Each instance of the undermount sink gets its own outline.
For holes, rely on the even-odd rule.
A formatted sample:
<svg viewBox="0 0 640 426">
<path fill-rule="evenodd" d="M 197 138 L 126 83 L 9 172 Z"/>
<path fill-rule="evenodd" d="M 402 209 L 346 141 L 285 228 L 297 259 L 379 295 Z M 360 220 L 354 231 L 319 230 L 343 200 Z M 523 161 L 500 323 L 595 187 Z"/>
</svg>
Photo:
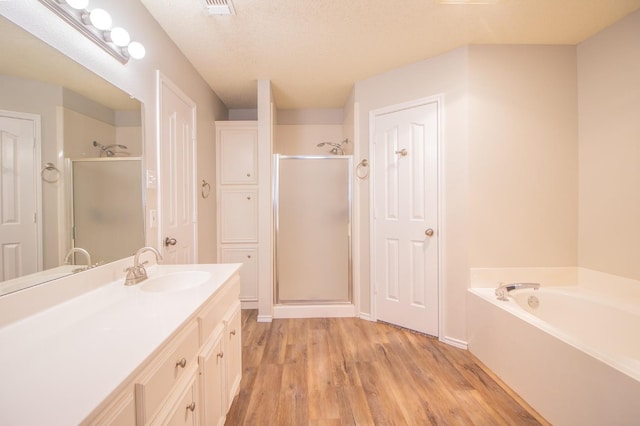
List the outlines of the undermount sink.
<svg viewBox="0 0 640 426">
<path fill-rule="evenodd" d="M 158 292 L 167 293 L 183 291 L 194 288 L 208 281 L 211 277 L 211 273 L 204 271 L 181 271 L 179 272 L 175 272 L 163 274 L 155 277 L 151 277 L 144 281 L 140 286 L 142 291 L 151 292 Z"/>
</svg>

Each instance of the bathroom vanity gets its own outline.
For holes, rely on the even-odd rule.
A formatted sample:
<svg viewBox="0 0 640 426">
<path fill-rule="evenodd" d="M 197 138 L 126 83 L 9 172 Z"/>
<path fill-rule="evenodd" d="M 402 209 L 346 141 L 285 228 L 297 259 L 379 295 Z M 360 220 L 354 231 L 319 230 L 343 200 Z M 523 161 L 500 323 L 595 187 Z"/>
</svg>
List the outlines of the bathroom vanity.
<svg viewBox="0 0 640 426">
<path fill-rule="evenodd" d="M 9 299 L 0 300 L 0 364 L 0 425 L 109 424 L 121 425 L 172 424 L 221 424 L 239 387 L 242 373 L 241 352 L 240 291 L 239 264 L 197 265 L 158 265 L 148 268 L 149 278 L 136 286 L 125 286 L 120 262 L 116 266 L 110 265 L 73 277 L 71 285 L 62 279 L 33 289 L 31 298 L 25 293 L 15 297 L 15 303 L 31 300 L 38 309 L 23 316 L 7 323 L 5 314 L 10 314 Z M 47 305 L 42 300 L 54 292 L 46 286 L 58 286 L 58 293 L 67 294 L 66 300 Z M 69 285 L 79 286 L 84 282 L 91 290 L 74 294 Z M 108 276 L 118 276 L 101 284 L 90 283 Z"/>
</svg>

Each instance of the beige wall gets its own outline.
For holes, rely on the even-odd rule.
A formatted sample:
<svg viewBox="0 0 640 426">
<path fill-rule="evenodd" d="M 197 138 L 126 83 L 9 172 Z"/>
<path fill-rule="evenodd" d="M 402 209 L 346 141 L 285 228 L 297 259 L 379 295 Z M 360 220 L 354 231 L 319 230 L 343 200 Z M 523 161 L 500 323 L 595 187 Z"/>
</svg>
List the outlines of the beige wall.
<svg viewBox="0 0 640 426">
<path fill-rule="evenodd" d="M 103 145 L 107 145 L 114 144 L 116 139 L 116 127 L 112 124 L 104 122 L 69 109 L 64 108 L 63 111 L 64 122 L 63 126 L 64 140 L 64 154 L 65 158 L 84 158 L 99 157 L 100 151 L 100 147 L 94 147 L 92 143 L 94 140 Z"/>
<path fill-rule="evenodd" d="M 91 7 L 103 7 L 109 11 L 115 23 L 129 30 L 133 38 L 142 42 L 146 46 L 147 55 L 142 61 L 131 60 L 127 65 L 122 65 L 45 8 L 36 0 L 23 0 L 11 2 L 2 2 L 2 11 L 5 17 L 19 25 L 137 99 L 144 103 L 145 168 L 156 169 L 156 143 L 157 139 L 156 112 L 156 71 L 159 70 L 197 104 L 198 183 L 205 179 L 215 188 L 215 134 L 214 121 L 227 119 L 227 109 L 215 94 L 139 1 L 135 0 L 92 0 Z M 198 197 L 199 261 L 203 263 L 216 261 L 215 233 L 215 196 L 205 199 Z M 147 209 L 157 209 L 157 190 L 146 190 Z M 147 229 L 147 244 L 160 247 L 158 229 Z"/>
<path fill-rule="evenodd" d="M 383 107 L 440 94 L 444 94 L 444 106 L 441 178 L 444 184 L 441 209 L 443 216 L 441 220 L 443 227 L 440 231 L 443 257 L 441 261 L 443 266 L 441 273 L 444 284 L 444 337 L 463 340 L 466 336 L 465 296 L 468 283 L 469 266 L 467 259 L 467 201 L 468 197 L 466 124 L 467 116 L 467 49 L 463 48 L 437 57 L 388 72 L 356 83 L 354 101 L 358 106 L 359 116 L 354 120 L 357 124 L 359 158 L 369 158 L 369 112 Z M 361 282 L 360 294 L 361 312 L 365 315 L 371 313 L 371 290 L 369 238 L 369 189 L 370 179 L 359 181 L 360 230 L 360 243 L 358 249 L 361 256 L 360 269 L 356 272 Z"/>
<path fill-rule="evenodd" d="M 576 55 L 574 46 L 471 46 L 469 50 L 469 239 L 469 263 L 471 267 L 486 267 L 575 266 L 577 262 L 577 160 Z"/>
<path fill-rule="evenodd" d="M 300 124 L 298 125 L 277 125 L 275 130 L 274 153 L 286 155 L 331 155 L 330 150 L 331 146 L 316 147 L 319 142 L 328 142 L 339 143 L 345 138 L 343 135 L 343 126 L 340 124 Z M 350 154 L 352 151 L 353 144 L 351 143 L 344 146 L 345 154 Z"/>
<path fill-rule="evenodd" d="M 578 46 L 579 129 L 580 139 L 579 164 L 580 169 L 579 190 L 579 266 L 638 280 L 640 276 L 640 61 L 640 12 L 636 12 Z"/>
<path fill-rule="evenodd" d="M 444 338 L 466 341 L 466 290 L 469 284 L 469 267 L 548 266 L 575 266 L 577 262 L 577 159 L 576 56 L 574 46 L 472 46 L 356 83 L 355 100 L 359 105 L 360 157 L 367 157 L 369 146 L 369 113 L 378 108 L 428 96 L 444 94 L 443 136 L 441 153 L 442 195 L 440 241 L 442 245 L 443 319 Z M 370 312 L 369 239 L 369 181 L 360 194 L 361 214 L 361 311 L 366 314 Z"/>
</svg>

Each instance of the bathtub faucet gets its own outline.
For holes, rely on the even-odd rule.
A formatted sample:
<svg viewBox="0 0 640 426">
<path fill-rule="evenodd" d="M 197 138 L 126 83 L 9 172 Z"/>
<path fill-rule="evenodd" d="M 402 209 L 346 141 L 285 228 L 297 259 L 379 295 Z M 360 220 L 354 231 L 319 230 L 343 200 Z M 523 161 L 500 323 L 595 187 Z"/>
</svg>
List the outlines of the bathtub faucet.
<svg viewBox="0 0 640 426">
<path fill-rule="evenodd" d="M 509 292 L 513 290 L 520 289 L 533 288 L 531 289 L 537 290 L 541 287 L 539 283 L 512 283 L 508 284 L 500 283 L 499 287 L 495 291 L 495 295 L 497 296 L 498 300 L 507 301 Z"/>
</svg>

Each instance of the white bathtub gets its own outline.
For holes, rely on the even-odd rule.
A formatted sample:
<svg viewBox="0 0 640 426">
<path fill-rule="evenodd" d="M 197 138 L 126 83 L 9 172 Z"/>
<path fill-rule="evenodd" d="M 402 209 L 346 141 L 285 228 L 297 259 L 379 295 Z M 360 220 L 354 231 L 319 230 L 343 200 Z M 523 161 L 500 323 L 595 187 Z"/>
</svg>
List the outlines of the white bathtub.
<svg viewBox="0 0 640 426">
<path fill-rule="evenodd" d="M 606 298 L 588 288 L 579 286 L 544 288 L 538 290 L 513 290 L 508 301 L 497 300 L 493 288 L 471 288 L 468 294 L 468 349 L 544 417 L 555 425 L 640 425 L 640 306 L 637 301 L 620 298 Z M 537 307 L 529 307 L 530 296 L 537 298 Z"/>
</svg>

